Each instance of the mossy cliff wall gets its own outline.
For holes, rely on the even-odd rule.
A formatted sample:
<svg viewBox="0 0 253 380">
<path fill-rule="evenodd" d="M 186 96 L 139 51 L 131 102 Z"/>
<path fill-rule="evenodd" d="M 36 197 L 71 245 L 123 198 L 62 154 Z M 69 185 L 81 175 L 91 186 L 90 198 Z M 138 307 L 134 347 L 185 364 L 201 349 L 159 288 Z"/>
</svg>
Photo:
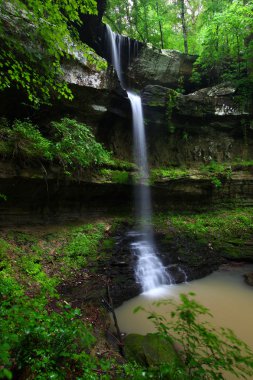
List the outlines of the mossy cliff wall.
<svg viewBox="0 0 253 380">
<path fill-rule="evenodd" d="M 190 79 L 195 57 L 171 51 L 160 51 L 141 44 L 138 56 L 131 61 L 126 71 L 126 75 L 132 87 L 137 86 L 141 92 L 144 109 L 149 161 L 152 167 L 182 167 L 199 169 L 201 165 L 216 162 L 234 163 L 253 160 L 253 136 L 252 117 L 247 107 L 242 106 L 235 86 L 230 83 L 198 90 L 191 84 Z M 43 106 L 38 110 L 30 108 L 23 101 L 22 94 L 9 90 L 1 94 L 0 115 L 11 119 L 28 117 L 47 130 L 51 121 L 67 116 L 75 118 L 92 126 L 98 140 L 118 158 L 131 161 L 133 152 L 131 108 L 126 93 L 121 87 L 113 69 L 109 64 L 107 69 L 98 70 L 83 59 L 76 58 L 63 63 L 65 78 L 74 93 L 74 101 L 54 101 L 51 106 Z M 37 173 L 30 167 L 24 172 L 24 165 L 5 161 L 0 174 L 1 192 L 7 199 L 1 199 L 1 223 L 14 221 L 21 223 L 77 218 L 95 212 L 115 210 L 131 213 L 133 208 L 131 181 L 125 184 L 116 182 L 109 183 L 102 178 L 97 182 L 88 175 L 78 181 L 71 177 L 65 177 L 50 169 L 46 174 Z M 192 208 L 236 201 L 245 204 L 252 204 L 252 173 L 238 170 L 234 177 L 222 178 L 222 188 L 217 188 L 213 179 L 190 175 L 183 178 L 171 178 L 161 182 L 157 181 L 152 184 L 152 191 L 155 208 L 169 207 L 174 208 Z M 99 18 L 93 16 L 90 25 L 88 19 L 86 26 L 91 28 L 94 22 L 100 25 L 101 38 L 97 38 L 94 47 L 101 46 L 101 55 L 105 47 L 103 37 L 104 27 L 101 23 L 102 6 Z"/>
</svg>

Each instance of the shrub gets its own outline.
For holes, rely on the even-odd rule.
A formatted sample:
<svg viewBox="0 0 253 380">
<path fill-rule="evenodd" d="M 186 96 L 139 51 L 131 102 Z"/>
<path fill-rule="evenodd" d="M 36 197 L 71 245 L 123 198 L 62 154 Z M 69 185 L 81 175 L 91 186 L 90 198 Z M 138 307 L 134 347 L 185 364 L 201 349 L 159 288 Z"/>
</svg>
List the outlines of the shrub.
<svg viewBox="0 0 253 380">
<path fill-rule="evenodd" d="M 212 183 L 216 188 L 220 188 L 222 185 L 221 179 L 230 179 L 232 174 L 232 170 L 230 165 L 219 163 L 215 161 L 212 161 L 208 164 L 204 165 L 199 169 L 201 170 L 203 174 L 205 174 L 210 178 Z"/>
<path fill-rule="evenodd" d="M 52 128 L 51 133 L 52 140 L 44 137 L 36 125 L 33 125 L 31 121 L 24 121 L 16 120 L 11 126 L 6 119 L 2 119 L 0 123 L 0 155 L 3 157 L 15 157 L 24 161 L 42 160 L 49 161 L 55 160 L 64 168 L 66 173 L 97 165 L 111 163 L 111 157 L 109 152 L 105 150 L 101 144 L 96 141 L 94 136 L 87 125 L 79 123 L 75 120 L 65 118 L 60 121 L 51 123 Z"/>
<path fill-rule="evenodd" d="M 32 124 L 30 121 L 24 121 L 16 120 L 10 127 L 5 119 L 1 124 L 0 129 L 0 136 L 3 140 L 0 146 L 0 154 L 5 155 L 9 155 L 18 156 L 27 159 L 41 159 L 52 160 L 53 156 L 51 150 L 51 142 L 42 136 L 37 126 Z"/>
<path fill-rule="evenodd" d="M 85 168 L 94 165 L 100 165 L 110 161 L 110 154 L 103 147 L 100 143 L 96 142 L 95 137 L 87 125 L 79 123 L 75 120 L 65 118 L 58 122 L 52 122 L 51 124 L 53 128 L 53 140 L 55 141 L 54 154 L 56 158 L 64 168 Z"/>
</svg>

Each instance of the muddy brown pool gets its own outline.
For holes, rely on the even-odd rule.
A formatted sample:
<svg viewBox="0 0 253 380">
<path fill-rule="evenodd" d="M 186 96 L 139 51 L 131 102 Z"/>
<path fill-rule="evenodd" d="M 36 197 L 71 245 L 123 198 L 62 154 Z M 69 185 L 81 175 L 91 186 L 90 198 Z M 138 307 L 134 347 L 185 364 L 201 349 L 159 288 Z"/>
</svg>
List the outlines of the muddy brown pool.
<svg viewBox="0 0 253 380">
<path fill-rule="evenodd" d="M 155 331 L 153 324 L 148 320 L 143 312 L 133 313 L 133 309 L 138 306 L 142 306 L 152 311 L 155 307 L 152 303 L 157 300 L 170 298 L 176 300 L 178 299 L 180 293 L 185 293 L 192 292 L 196 293 L 196 300 L 200 303 L 209 308 L 213 316 L 210 321 L 214 326 L 230 328 L 235 332 L 237 336 L 248 344 L 253 351 L 253 287 L 248 286 L 244 281 L 243 274 L 249 272 L 253 272 L 253 265 L 240 265 L 236 266 L 224 266 L 212 274 L 202 279 L 193 281 L 189 283 L 167 286 L 140 295 L 126 302 L 120 307 L 116 309 L 118 321 L 121 331 L 128 333 L 135 333 L 144 334 Z M 160 314 L 168 315 L 168 306 L 160 306 L 158 310 Z M 229 380 L 236 379 L 231 374 L 226 377 Z"/>
</svg>

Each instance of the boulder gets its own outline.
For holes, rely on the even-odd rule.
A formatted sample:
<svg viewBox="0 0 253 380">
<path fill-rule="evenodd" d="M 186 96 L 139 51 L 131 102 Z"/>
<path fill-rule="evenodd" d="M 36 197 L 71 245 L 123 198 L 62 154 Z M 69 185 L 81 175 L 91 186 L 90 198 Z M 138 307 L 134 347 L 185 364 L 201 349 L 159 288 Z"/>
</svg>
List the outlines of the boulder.
<svg viewBox="0 0 253 380">
<path fill-rule="evenodd" d="M 145 44 L 139 52 L 138 56 L 129 66 L 127 74 L 130 83 L 131 83 L 138 88 L 143 88 L 149 84 L 158 85 L 175 89 L 181 87 L 185 88 L 188 90 L 193 87 L 190 81 L 191 73 L 192 75 L 193 64 L 198 56 L 193 55 L 189 55 L 173 50 L 160 50 Z"/>
<path fill-rule="evenodd" d="M 253 272 L 249 273 L 246 273 L 244 276 L 244 277 L 246 284 L 250 285 L 248 286 L 253 286 Z"/>
<path fill-rule="evenodd" d="M 126 336 L 125 341 L 125 349 L 126 357 L 130 360 L 149 367 L 153 367 L 158 366 L 164 363 L 172 364 L 179 360 L 178 356 L 174 348 L 169 340 L 157 334 L 151 334 L 151 333 L 144 336 L 137 334 L 130 334 Z"/>
</svg>

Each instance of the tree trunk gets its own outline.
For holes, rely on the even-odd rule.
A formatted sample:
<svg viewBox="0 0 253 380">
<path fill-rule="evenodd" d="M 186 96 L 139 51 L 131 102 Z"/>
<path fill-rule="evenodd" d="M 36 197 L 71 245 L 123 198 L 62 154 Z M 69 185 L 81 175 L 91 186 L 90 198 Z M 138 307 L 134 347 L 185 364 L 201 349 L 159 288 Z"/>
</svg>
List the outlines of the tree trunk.
<svg viewBox="0 0 253 380">
<path fill-rule="evenodd" d="M 143 5 L 144 7 L 144 27 L 145 39 L 146 41 L 144 42 L 149 42 L 149 35 L 148 18 L 148 3 L 146 0 Z"/>
<path fill-rule="evenodd" d="M 184 50 L 187 55 L 188 53 L 188 45 L 187 30 L 185 16 L 185 4 L 184 0 L 180 0 L 181 12 L 181 18 L 182 28 L 184 44 Z"/>
<path fill-rule="evenodd" d="M 164 49 L 164 45 L 163 32 L 162 25 L 161 21 L 159 17 L 159 5 L 157 1 L 156 3 L 156 9 L 158 20 L 159 25 L 160 37 L 161 49 Z"/>
</svg>

